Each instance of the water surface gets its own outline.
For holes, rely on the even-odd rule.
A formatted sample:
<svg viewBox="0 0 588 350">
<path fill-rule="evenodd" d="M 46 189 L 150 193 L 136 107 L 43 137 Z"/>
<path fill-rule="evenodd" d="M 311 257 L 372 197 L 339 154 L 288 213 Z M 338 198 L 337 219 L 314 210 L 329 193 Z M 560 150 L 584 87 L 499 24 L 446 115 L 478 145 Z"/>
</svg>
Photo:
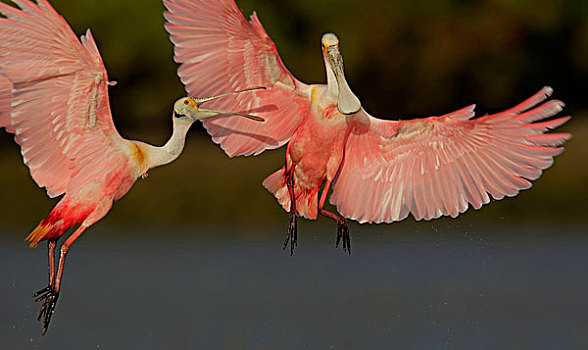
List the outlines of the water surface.
<svg viewBox="0 0 588 350">
<path fill-rule="evenodd" d="M 179 237 L 157 232 L 145 239 L 109 236 L 100 239 L 100 226 L 75 244 L 68 257 L 62 293 L 47 336 L 40 336 L 41 325 L 34 319 L 39 306 L 32 302 L 31 294 L 46 285 L 46 248 L 28 249 L 17 234 L 4 234 L 0 249 L 0 262 L 3 266 L 0 347 L 6 349 L 158 349 L 169 348 L 236 349 L 317 349 L 416 348 L 429 349 L 452 348 L 530 348 L 537 349 L 586 348 L 588 344 L 588 230 L 578 229 L 560 233 L 548 232 L 523 233 L 501 229 L 478 233 L 451 232 L 435 233 L 399 233 L 384 235 L 368 226 L 353 231 L 353 255 L 349 257 L 333 247 L 333 231 L 305 233 L 293 258 L 281 249 L 282 231 L 273 239 L 221 238 L 185 236 Z"/>
</svg>

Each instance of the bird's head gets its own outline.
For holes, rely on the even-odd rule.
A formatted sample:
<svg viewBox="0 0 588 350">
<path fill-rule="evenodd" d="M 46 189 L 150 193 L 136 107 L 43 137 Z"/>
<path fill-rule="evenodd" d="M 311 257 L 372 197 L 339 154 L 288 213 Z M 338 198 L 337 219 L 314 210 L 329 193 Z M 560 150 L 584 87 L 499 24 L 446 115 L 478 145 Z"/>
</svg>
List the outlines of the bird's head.
<svg viewBox="0 0 588 350">
<path fill-rule="evenodd" d="M 357 113 L 361 108 L 361 104 L 358 98 L 353 93 L 346 82 L 342 55 L 339 48 L 339 39 L 334 33 L 325 33 L 322 37 L 321 41 L 324 60 L 327 73 L 329 89 L 334 88 L 333 84 L 337 84 L 337 108 L 341 114 L 348 115 Z"/>
<path fill-rule="evenodd" d="M 237 115 L 258 122 L 265 122 L 263 118 L 247 114 L 236 112 L 209 109 L 200 107 L 204 103 L 219 98 L 230 95 L 258 89 L 265 89 L 265 87 L 255 87 L 214 96 L 202 98 L 190 97 L 184 97 L 177 100 L 174 105 L 173 114 L 174 118 L 181 120 L 185 120 L 189 122 L 193 122 L 197 120 L 201 120 L 213 117 L 221 114 L 230 115 Z"/>
</svg>

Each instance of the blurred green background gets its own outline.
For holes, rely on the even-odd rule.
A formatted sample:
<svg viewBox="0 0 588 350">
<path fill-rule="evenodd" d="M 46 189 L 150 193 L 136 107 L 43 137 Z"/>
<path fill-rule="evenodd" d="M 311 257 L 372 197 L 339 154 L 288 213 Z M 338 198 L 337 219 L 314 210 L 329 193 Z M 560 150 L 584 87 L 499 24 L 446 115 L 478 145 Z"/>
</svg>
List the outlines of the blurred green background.
<svg viewBox="0 0 588 350">
<path fill-rule="evenodd" d="M 585 226 L 588 200 L 588 1 L 481 0 L 477 1 L 299 0 L 270 1 L 244 0 L 237 3 L 247 17 L 255 9 L 269 34 L 275 41 L 285 64 L 298 79 L 307 83 L 325 82 L 325 74 L 320 49 L 320 36 L 327 31 L 336 32 L 341 40 L 348 81 L 369 113 L 384 118 L 408 118 L 443 114 L 476 102 L 479 114 L 505 109 L 528 97 L 546 84 L 554 87 L 554 96 L 568 104 L 564 112 L 574 117 L 560 130 L 574 133 L 574 138 L 566 144 L 566 150 L 533 186 L 516 197 L 490 203 L 479 211 L 470 210 L 457 221 L 445 218 L 431 223 L 415 223 L 413 219 L 381 229 L 396 232 L 407 225 L 432 230 L 450 225 L 479 225 L 486 224 L 566 227 Z M 276 233 L 268 227 L 286 228 L 287 216 L 261 184 L 262 179 L 283 165 L 284 149 L 267 152 L 257 157 L 229 159 L 210 139 L 200 125 L 191 130 L 185 153 L 172 165 L 152 170 L 147 180 L 140 180 L 99 225 L 129 228 L 130 235 L 142 227 L 238 227 L 234 234 L 259 235 Z M 80 36 L 89 26 L 93 32 L 111 79 L 119 84 L 109 90 L 115 123 L 124 137 L 162 145 L 171 134 L 171 110 L 173 101 L 184 94 L 173 60 L 173 50 L 163 26 L 163 6 L 160 0 L 52 0 L 52 4 Z M 47 198 L 31 179 L 11 136 L 2 131 L 0 135 L 0 221 L 4 227 L 20 230 L 23 236 L 45 216 L 56 202 Z M 323 225 L 334 225 L 325 219 L 318 219 Z"/>
</svg>

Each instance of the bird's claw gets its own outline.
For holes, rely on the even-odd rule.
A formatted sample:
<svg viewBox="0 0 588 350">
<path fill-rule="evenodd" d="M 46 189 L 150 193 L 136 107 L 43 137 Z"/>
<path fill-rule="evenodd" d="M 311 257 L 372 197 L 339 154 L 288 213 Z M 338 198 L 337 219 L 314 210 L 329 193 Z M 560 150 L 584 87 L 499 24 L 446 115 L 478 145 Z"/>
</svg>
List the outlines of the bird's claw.
<svg viewBox="0 0 588 350">
<path fill-rule="evenodd" d="M 285 250 L 288 245 L 288 242 L 290 242 L 290 255 L 292 256 L 294 252 L 294 250 L 297 245 L 297 221 L 296 212 L 291 212 L 290 215 L 288 230 L 286 235 L 283 249 Z"/>
<path fill-rule="evenodd" d="M 43 317 L 43 334 L 45 334 L 48 328 L 50 321 L 55 309 L 59 294 L 50 286 L 49 286 L 35 293 L 33 296 L 35 298 L 35 302 L 42 302 L 41 308 L 37 316 L 37 321 L 40 321 Z"/>
<path fill-rule="evenodd" d="M 343 241 L 343 250 L 347 252 L 350 256 L 351 255 L 351 251 L 350 234 L 348 226 L 347 221 L 345 218 L 341 218 L 337 223 L 337 234 L 336 247 L 337 249 L 340 243 L 342 239 Z"/>
<path fill-rule="evenodd" d="M 48 292 L 51 288 L 52 287 L 48 286 L 47 287 L 40 290 L 36 292 L 33 296 L 33 298 L 35 298 L 43 294 Z M 41 299 L 39 298 L 38 297 L 35 301 L 37 302 Z"/>
</svg>

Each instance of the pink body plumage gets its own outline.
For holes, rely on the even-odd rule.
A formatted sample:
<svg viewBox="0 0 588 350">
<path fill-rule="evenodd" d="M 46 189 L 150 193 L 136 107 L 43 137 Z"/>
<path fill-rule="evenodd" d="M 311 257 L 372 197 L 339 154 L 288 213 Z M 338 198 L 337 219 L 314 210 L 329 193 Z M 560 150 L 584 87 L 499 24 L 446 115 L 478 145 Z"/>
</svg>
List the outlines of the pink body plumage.
<svg viewBox="0 0 588 350">
<path fill-rule="evenodd" d="M 48 240 L 49 270 L 49 286 L 35 295 L 42 304 L 38 319 L 43 318 L 43 333 L 47 330 L 59 293 L 65 257 L 71 245 L 86 229 L 104 217 L 110 210 L 114 202 L 126 194 L 138 178 L 150 168 L 168 163 L 177 158 L 183 149 L 186 133 L 196 118 L 188 115 L 173 116 L 174 132 L 171 139 L 162 148 L 124 139 L 115 130 L 108 99 L 108 77 L 97 47 L 89 30 L 79 40 L 65 21 L 46 0 L 13 0 L 18 8 L 0 2 L 0 50 L 0 126 L 15 135 L 15 140 L 20 146 L 24 162 L 29 168 L 31 176 L 40 187 L 45 187 L 50 197 L 64 196 L 54 208 L 26 238 L 32 247 L 44 240 Z M 76 230 L 61 244 L 59 262 L 56 270 L 54 252 L 59 237 L 75 226 Z"/>
<path fill-rule="evenodd" d="M 563 149 L 560 145 L 572 136 L 567 133 L 544 133 L 570 120 L 567 116 L 544 121 L 562 110 L 564 104 L 556 100 L 544 102 L 552 92 L 551 88 L 545 87 L 523 103 L 503 112 L 474 118 L 473 105 L 442 116 L 403 121 L 377 120 L 360 107 L 353 109 L 355 102 L 342 74 L 342 59 L 339 55 L 333 64 L 329 57 L 331 46 L 338 50 L 339 40 L 332 34 L 323 35 L 323 49 L 328 85 L 308 85 L 299 81 L 287 70 L 255 13 L 248 23 L 232 0 L 163 0 L 166 7 L 166 27 L 175 46 L 175 59 L 180 65 L 178 72 L 190 95 L 209 92 L 202 82 L 215 75 L 215 89 L 241 88 L 251 84 L 267 86 L 267 90 L 222 101 L 217 105 L 228 108 L 259 112 L 268 122 L 253 129 L 245 126 L 237 118 L 211 119 L 203 124 L 214 140 L 230 156 L 258 154 L 264 150 L 278 147 L 288 142 L 285 167 L 269 176 L 263 184 L 273 194 L 286 211 L 290 210 L 290 200 L 295 197 L 297 214 L 313 219 L 320 213 L 343 222 L 341 217 L 322 209 L 332 184 L 331 201 L 342 216 L 362 222 L 387 223 L 401 220 L 411 214 L 417 219 L 431 219 L 446 215 L 454 217 L 466 210 L 470 205 L 477 209 L 490 200 L 514 195 L 531 184 Z"/>
</svg>

